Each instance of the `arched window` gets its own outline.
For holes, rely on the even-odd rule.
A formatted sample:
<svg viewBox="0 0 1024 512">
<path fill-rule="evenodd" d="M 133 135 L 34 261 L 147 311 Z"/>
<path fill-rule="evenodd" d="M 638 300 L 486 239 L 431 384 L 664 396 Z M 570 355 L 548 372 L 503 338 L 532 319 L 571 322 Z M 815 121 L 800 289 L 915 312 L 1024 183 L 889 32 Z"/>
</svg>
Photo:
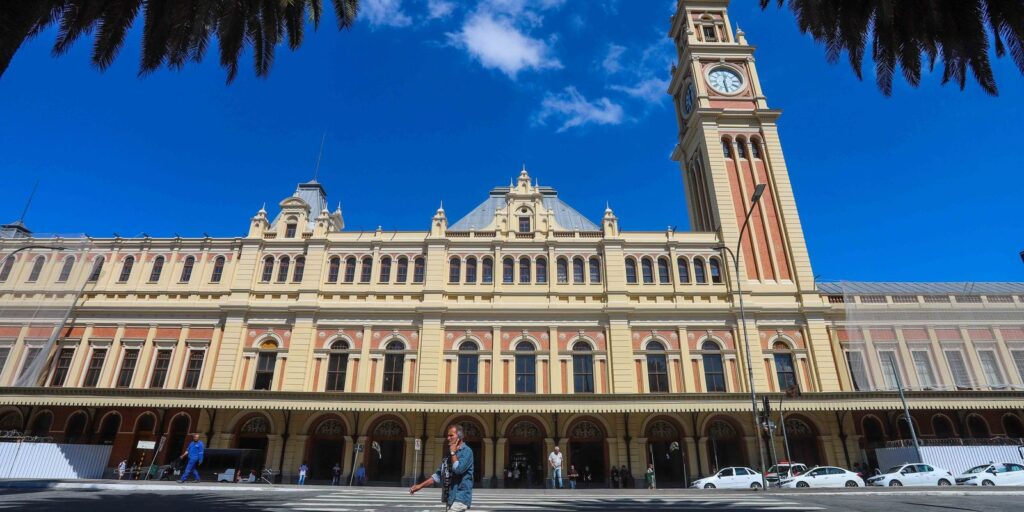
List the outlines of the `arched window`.
<svg viewBox="0 0 1024 512">
<path fill-rule="evenodd" d="M 211 282 L 215 283 L 219 283 L 222 279 L 225 262 L 225 256 L 219 256 L 215 258 L 214 265 L 211 276 Z"/>
<path fill-rule="evenodd" d="M 536 261 L 536 279 L 537 283 L 544 284 L 548 282 L 547 273 L 547 268 L 546 259 L 542 257 L 538 257 Z"/>
<path fill-rule="evenodd" d="M 1012 439 L 1019 439 L 1024 438 L 1024 422 L 1022 422 L 1020 418 L 1012 414 L 1007 414 L 1003 416 L 1002 421 L 1004 432 L 1006 436 Z"/>
<path fill-rule="evenodd" d="M 255 375 L 253 387 L 254 390 L 271 390 L 276 366 L 278 344 L 272 340 L 268 340 L 260 343 L 257 359 Z"/>
<path fill-rule="evenodd" d="M 519 282 L 522 284 L 528 284 L 532 281 L 531 262 L 529 257 L 524 256 L 519 259 Z"/>
<path fill-rule="evenodd" d="M 712 283 L 722 283 L 722 278 L 719 260 L 716 258 L 709 258 L 709 264 Z"/>
<path fill-rule="evenodd" d="M 461 260 L 457 257 L 451 257 L 449 263 L 449 283 L 459 283 L 461 274 Z"/>
<path fill-rule="evenodd" d="M 568 283 L 568 263 L 567 258 L 561 257 L 557 259 L 557 282 L 560 284 L 564 284 Z"/>
<path fill-rule="evenodd" d="M 355 275 L 357 263 L 356 257 L 348 257 L 345 262 L 344 283 L 353 283 L 355 279 Z"/>
<path fill-rule="evenodd" d="M 29 282 L 34 282 L 38 280 L 40 276 L 43 266 L 45 263 L 45 256 L 38 256 L 34 261 L 30 274 L 27 280 Z"/>
<path fill-rule="evenodd" d="M 424 258 L 421 256 L 415 258 L 414 263 L 414 268 L 413 283 L 424 283 L 424 276 L 425 262 Z"/>
<path fill-rule="evenodd" d="M 397 262 L 396 283 L 401 284 L 405 284 L 408 279 L 408 258 L 403 256 L 398 258 Z"/>
<path fill-rule="evenodd" d="M 669 269 L 670 267 L 668 258 L 663 256 L 658 258 L 658 264 L 659 284 L 669 284 L 671 281 L 670 273 Z"/>
<path fill-rule="evenodd" d="M 477 371 L 479 358 L 477 352 L 479 348 L 475 342 L 471 341 L 465 341 L 459 346 L 458 365 L 458 372 L 457 391 L 460 393 L 477 393 L 478 385 Z"/>
<path fill-rule="evenodd" d="M 288 276 L 290 268 L 290 259 L 288 256 L 284 256 L 279 259 L 278 267 L 277 282 L 282 283 L 287 281 Z"/>
<path fill-rule="evenodd" d="M 164 265 L 165 260 L 163 256 L 157 256 L 154 260 L 151 271 L 151 274 L 149 278 L 149 282 L 158 282 L 160 279 Z"/>
<path fill-rule="evenodd" d="M 98 444 L 103 445 L 112 445 L 114 442 L 120 428 L 121 420 L 121 416 L 117 413 L 108 413 L 101 421 L 98 438 Z"/>
<path fill-rule="evenodd" d="M 585 264 L 583 258 L 579 257 L 573 258 L 573 284 L 584 284 L 586 272 L 585 271 Z"/>
<path fill-rule="evenodd" d="M 750 139 L 751 150 L 751 154 L 754 159 L 761 159 L 762 157 L 760 145 L 760 141 L 757 139 Z"/>
<path fill-rule="evenodd" d="M 6 281 L 9 277 L 12 270 L 15 259 L 14 257 L 8 257 L 5 254 L 3 265 L 0 269 L 0 282 Z"/>
<path fill-rule="evenodd" d="M 779 387 L 780 391 L 785 391 L 791 388 L 797 388 L 797 382 L 793 356 L 788 345 L 778 340 L 773 346 L 774 354 L 774 359 Z"/>
<path fill-rule="evenodd" d="M 297 256 L 295 260 L 295 267 L 293 273 L 292 281 L 297 283 L 302 281 L 304 274 L 305 257 L 301 256 Z"/>
<path fill-rule="evenodd" d="M 631 258 L 626 258 L 625 263 L 626 281 L 630 284 L 637 284 L 637 274 L 636 261 Z"/>
<path fill-rule="evenodd" d="M 195 261 L 195 257 L 191 256 L 187 256 L 184 262 L 180 278 L 180 282 L 185 283 L 189 282 L 194 268 Z"/>
<path fill-rule="evenodd" d="M 297 223 L 289 223 L 286 225 L 285 238 L 293 238 L 296 236 L 297 228 Z"/>
<path fill-rule="evenodd" d="M 651 259 L 646 257 L 641 260 L 643 283 L 646 284 L 650 284 L 654 282 L 653 271 L 653 265 Z"/>
<path fill-rule="evenodd" d="M 956 437 L 956 433 L 950 421 L 946 416 L 940 415 L 934 415 L 931 422 L 933 433 L 936 438 L 943 439 L 952 438 Z"/>
<path fill-rule="evenodd" d="M 508 284 L 514 283 L 514 259 L 510 257 L 503 258 L 503 283 Z"/>
<path fill-rule="evenodd" d="M 371 280 L 373 263 L 373 259 L 369 256 L 362 257 L 361 268 L 360 283 L 369 283 Z"/>
<path fill-rule="evenodd" d="M 579 341 L 573 345 L 573 368 L 574 388 L 576 393 L 594 393 L 594 387 L 593 354 L 590 346 L 587 342 Z"/>
<path fill-rule="evenodd" d="M 534 347 L 529 341 L 521 341 L 516 345 L 515 366 L 515 375 L 516 393 L 536 393 L 536 357 L 534 353 Z"/>
<path fill-rule="evenodd" d="M 693 260 L 695 280 L 697 284 L 707 284 L 706 275 L 706 270 L 704 265 L 704 261 L 700 258 L 696 258 Z"/>
<path fill-rule="evenodd" d="M 273 256 L 268 256 L 264 258 L 264 265 L 261 277 L 261 282 L 270 282 L 273 274 L 274 260 Z"/>
<path fill-rule="evenodd" d="M 128 256 L 123 260 L 122 269 L 119 278 L 119 282 L 126 282 L 130 278 L 132 270 L 134 265 L 135 259 L 133 256 Z"/>
<path fill-rule="evenodd" d="M 657 341 L 651 341 L 646 345 L 649 388 L 649 392 L 656 393 L 667 393 L 669 389 L 667 366 L 667 358 L 665 352 L 665 346 L 661 343 Z"/>
<path fill-rule="evenodd" d="M 726 158 L 732 158 L 731 145 L 729 140 L 723 138 L 722 142 L 723 156 Z"/>
<path fill-rule="evenodd" d="M 746 143 L 746 139 L 737 139 L 736 144 L 737 154 L 739 158 L 747 158 Z"/>
<path fill-rule="evenodd" d="M 386 256 L 381 259 L 381 263 L 379 275 L 379 282 L 385 284 L 390 282 L 390 278 L 392 261 L 393 260 L 389 257 Z"/>
<path fill-rule="evenodd" d="M 331 352 L 328 359 L 326 391 L 344 391 L 348 361 L 349 356 L 347 352 L 337 352 L 337 351 L 350 349 L 348 343 L 344 340 L 336 340 L 330 347 Z"/>
<path fill-rule="evenodd" d="M 75 256 L 69 256 L 65 259 L 60 273 L 58 277 L 58 282 L 64 282 L 68 280 L 73 269 L 75 262 Z"/>
<path fill-rule="evenodd" d="M 485 284 L 489 284 L 493 282 L 493 259 L 486 257 L 482 259 L 482 282 Z"/>
<path fill-rule="evenodd" d="M 687 259 L 684 257 L 678 257 L 677 262 L 679 281 L 681 283 L 689 283 L 690 279 L 689 274 L 689 265 Z"/>
<path fill-rule="evenodd" d="M 335 283 L 338 281 L 339 277 L 341 262 L 340 257 L 334 256 L 329 261 L 329 267 L 327 279 L 328 283 Z"/>
<path fill-rule="evenodd" d="M 700 346 L 703 353 L 702 357 L 705 375 L 706 391 L 711 392 L 726 392 L 726 386 L 722 355 L 720 346 L 712 340 L 707 340 Z"/>
<path fill-rule="evenodd" d="M 990 430 L 986 421 L 980 416 L 975 414 L 969 416 L 967 419 L 967 425 L 971 438 L 987 438 L 991 437 Z"/>
<path fill-rule="evenodd" d="M 401 392 L 403 384 L 404 356 L 405 345 L 402 341 L 394 340 L 388 343 L 385 349 L 383 387 L 383 392 Z"/>
<path fill-rule="evenodd" d="M 89 277 L 88 282 L 94 282 L 98 280 L 100 276 L 105 260 L 105 258 L 101 256 L 96 259 Z M 12 259 L 7 261 L 13 261 Z"/>
<path fill-rule="evenodd" d="M 30 428 L 30 435 L 34 436 L 45 437 L 49 436 L 53 421 L 53 414 L 49 411 L 44 411 L 36 416 Z"/>
<path fill-rule="evenodd" d="M 466 260 L 466 274 L 465 281 L 470 284 L 475 284 L 477 281 L 477 259 L 474 257 L 468 257 Z"/>
<path fill-rule="evenodd" d="M 590 280 L 591 284 L 597 284 L 601 283 L 601 274 L 600 259 L 596 257 L 591 257 L 589 260 L 589 266 Z"/>
</svg>

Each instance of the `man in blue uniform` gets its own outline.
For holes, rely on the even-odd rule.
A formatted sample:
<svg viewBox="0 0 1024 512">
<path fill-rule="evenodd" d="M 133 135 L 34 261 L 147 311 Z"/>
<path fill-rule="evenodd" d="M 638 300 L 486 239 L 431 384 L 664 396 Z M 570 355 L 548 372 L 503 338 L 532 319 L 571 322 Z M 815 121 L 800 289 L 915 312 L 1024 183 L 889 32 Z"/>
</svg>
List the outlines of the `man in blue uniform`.
<svg viewBox="0 0 1024 512">
<path fill-rule="evenodd" d="M 474 474 L 474 462 L 472 449 L 464 443 L 464 429 L 459 425 L 451 425 L 447 432 L 448 452 L 442 461 L 438 471 L 422 482 L 414 485 L 410 489 L 411 495 L 425 487 L 439 485 L 443 486 L 442 500 L 446 505 L 448 510 L 455 512 L 468 510 L 472 503 L 473 478 Z"/>
<path fill-rule="evenodd" d="M 182 459 L 188 456 L 188 462 L 186 467 L 181 476 L 180 483 L 184 483 L 190 474 L 194 472 L 195 481 L 200 483 L 201 479 L 197 467 L 202 464 L 205 450 L 204 444 L 200 441 L 200 436 L 198 433 L 193 435 L 193 439 L 188 446 L 186 450 L 181 456 Z"/>
</svg>

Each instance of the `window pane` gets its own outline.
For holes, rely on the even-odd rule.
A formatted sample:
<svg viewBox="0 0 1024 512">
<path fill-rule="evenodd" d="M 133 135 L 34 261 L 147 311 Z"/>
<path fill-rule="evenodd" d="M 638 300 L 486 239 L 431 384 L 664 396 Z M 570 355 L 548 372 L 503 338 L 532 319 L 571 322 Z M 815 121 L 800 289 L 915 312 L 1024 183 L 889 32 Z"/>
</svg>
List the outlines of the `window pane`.
<svg viewBox="0 0 1024 512">
<path fill-rule="evenodd" d="M 948 350 L 944 352 L 949 365 L 954 382 L 958 388 L 967 389 L 973 388 L 972 381 L 961 352 L 956 350 Z"/>
<path fill-rule="evenodd" d="M 535 356 L 531 354 L 529 355 L 515 355 L 516 384 L 516 393 L 536 393 L 535 372 Z"/>
<path fill-rule="evenodd" d="M 290 260 L 288 257 L 284 257 L 279 260 L 278 269 L 277 282 L 285 282 L 287 279 L 290 267 Z"/>
<path fill-rule="evenodd" d="M 705 269 L 703 260 L 695 259 L 694 262 L 694 274 L 696 283 L 700 284 L 704 284 L 707 282 L 706 279 Z"/>
<path fill-rule="evenodd" d="M 601 275 L 600 260 L 597 258 L 590 258 L 589 262 L 590 278 L 590 282 L 593 284 L 601 283 Z"/>
<path fill-rule="evenodd" d="M 424 272 L 425 262 L 424 258 L 420 257 L 415 259 L 414 266 L 414 283 L 424 283 Z"/>
<path fill-rule="evenodd" d="M 647 354 L 649 384 L 650 392 L 669 392 L 666 357 L 664 354 Z"/>
<path fill-rule="evenodd" d="M 75 261 L 75 257 L 69 257 L 64 260 L 64 263 L 62 269 L 58 278 L 58 281 L 62 282 L 67 281 L 73 268 Z"/>
<path fill-rule="evenodd" d="M 194 266 L 195 258 L 190 256 L 185 259 L 180 279 L 181 282 L 186 282 L 190 281 L 191 276 Z"/>
<path fill-rule="evenodd" d="M 348 354 L 339 354 L 335 353 L 330 355 L 328 363 L 326 391 L 343 391 L 344 389 L 348 362 Z"/>
<path fill-rule="evenodd" d="M 41 256 L 36 258 L 34 262 L 33 267 L 27 280 L 31 282 L 37 281 L 40 276 L 43 266 L 45 263 L 45 258 Z"/>
<path fill-rule="evenodd" d="M 886 391 L 887 390 L 894 390 L 898 389 L 896 377 L 896 371 L 898 371 L 895 365 L 895 353 L 891 351 L 879 351 L 880 367 Z"/>
<path fill-rule="evenodd" d="M 224 265 L 225 261 L 224 257 L 217 257 L 215 263 L 211 277 L 211 282 L 217 283 L 221 281 L 222 278 Z"/>
<path fill-rule="evenodd" d="M 979 352 L 979 359 L 988 384 L 992 387 L 1002 387 L 1006 384 L 1003 379 L 1001 370 L 994 351 L 985 350 Z"/>
<path fill-rule="evenodd" d="M 390 257 L 386 257 L 381 259 L 381 264 L 380 268 L 379 281 L 381 283 L 389 283 L 390 279 L 391 267 L 392 261 Z"/>
<path fill-rule="evenodd" d="M 347 283 L 353 283 L 355 278 L 355 274 L 357 262 L 356 258 L 348 258 L 345 265 L 344 282 Z"/>
<path fill-rule="evenodd" d="M 590 354 L 584 354 L 582 355 L 573 355 L 573 370 L 575 393 L 594 393 L 593 356 Z"/>
<path fill-rule="evenodd" d="M 103 366 L 106 354 L 106 349 L 94 349 L 90 359 L 88 367 L 83 383 L 83 387 L 96 387 L 98 383 Z"/>
<path fill-rule="evenodd" d="M 362 271 L 360 277 L 360 283 L 369 283 L 371 279 L 372 273 L 373 261 L 371 257 L 367 257 L 362 259 Z"/>
<path fill-rule="evenodd" d="M 468 258 L 466 262 L 466 274 L 465 281 L 471 284 L 475 284 L 477 280 L 477 260 L 474 258 Z"/>
<path fill-rule="evenodd" d="M 261 277 L 261 282 L 268 282 L 272 279 L 273 271 L 274 260 L 271 256 L 264 259 L 264 264 L 263 271 Z"/>
<path fill-rule="evenodd" d="M 851 376 L 853 383 L 854 390 L 868 390 L 869 386 L 869 381 L 863 359 L 862 353 L 858 351 L 851 351 L 846 353 L 848 365 L 850 370 Z"/>
<path fill-rule="evenodd" d="M 493 282 L 493 261 L 489 258 L 484 258 L 482 264 L 482 283 L 489 284 Z"/>
<path fill-rule="evenodd" d="M 74 348 L 62 348 L 58 354 L 57 363 L 51 381 L 51 386 L 58 387 L 63 386 L 70 368 L 74 353 Z"/>
<path fill-rule="evenodd" d="M 253 390 L 270 390 L 272 387 L 272 382 L 276 364 L 277 356 L 276 352 L 260 352 L 258 356 Z"/>
<path fill-rule="evenodd" d="M 402 392 L 404 356 L 403 354 L 387 354 L 385 357 L 385 362 L 383 388 L 384 392 Z"/>
<path fill-rule="evenodd" d="M 536 282 L 542 284 L 547 283 L 547 274 L 546 259 L 542 258 L 538 258 L 536 262 Z"/>
<path fill-rule="evenodd" d="M 557 277 L 558 283 L 563 284 L 568 283 L 568 261 L 564 258 L 559 258 L 557 261 Z"/>
<path fill-rule="evenodd" d="M 689 270 L 687 260 L 684 258 L 679 258 L 677 263 L 678 269 L 679 279 L 680 283 L 688 283 L 690 279 L 689 278 Z"/>
<path fill-rule="evenodd" d="M 637 272 L 635 260 L 628 259 L 625 261 L 626 279 L 627 283 L 633 284 L 637 283 Z"/>
<path fill-rule="evenodd" d="M 304 271 L 305 257 L 297 257 L 295 261 L 295 267 L 293 273 L 292 282 L 301 282 L 304 275 Z"/>
<path fill-rule="evenodd" d="M 123 282 L 127 281 L 130 277 L 134 263 L 134 258 L 129 256 L 124 260 L 121 273 L 119 277 L 119 281 Z"/>
<path fill-rule="evenodd" d="M 449 263 L 449 283 L 459 283 L 461 274 L 461 261 L 457 258 L 452 258 Z"/>
<path fill-rule="evenodd" d="M 524 257 L 520 259 L 519 264 L 519 282 L 522 284 L 528 284 L 532 281 L 531 262 L 529 259 Z"/>
<path fill-rule="evenodd" d="M 183 384 L 183 389 L 197 389 L 199 385 L 199 381 L 201 374 L 205 351 L 199 350 L 192 350 L 189 354 L 188 364 Z"/>
<path fill-rule="evenodd" d="M 653 275 L 653 266 L 651 260 L 644 258 L 641 263 L 642 269 L 643 281 L 646 285 L 654 282 Z"/>
<path fill-rule="evenodd" d="M 161 350 L 157 352 L 150 384 L 150 388 L 162 388 L 165 386 L 165 382 L 171 359 L 171 350 Z"/>
<path fill-rule="evenodd" d="M 704 365 L 705 379 L 708 392 L 722 392 L 726 391 L 724 371 L 722 357 L 720 354 L 705 354 L 702 356 Z"/>
<path fill-rule="evenodd" d="M 527 233 L 531 231 L 531 221 L 529 217 L 519 217 L 519 233 Z"/>
<path fill-rule="evenodd" d="M 460 354 L 458 357 L 458 384 L 457 389 L 459 393 L 477 393 L 477 380 L 478 356 L 474 354 Z"/>
<path fill-rule="evenodd" d="M 775 354 L 774 357 L 779 387 L 780 390 L 786 390 L 797 385 L 793 358 L 791 354 Z"/>
<path fill-rule="evenodd" d="M 402 284 L 406 283 L 408 276 L 408 260 L 405 258 L 400 258 L 398 261 L 396 276 L 396 283 Z"/>
<path fill-rule="evenodd" d="M 1012 356 L 1019 375 L 1022 380 L 1024 380 L 1024 351 L 1013 351 Z M 0 369 L 2 369 L 1 365 Z"/>
<path fill-rule="evenodd" d="M 514 282 L 514 262 L 512 258 L 507 258 L 503 260 L 503 283 L 510 284 Z"/>
<path fill-rule="evenodd" d="M 10 353 L 10 347 L 0 347 L 0 373 L 2 373 L 5 366 Z"/>
<path fill-rule="evenodd" d="M 137 362 L 139 354 L 139 349 L 129 349 L 125 351 L 120 371 L 118 376 L 117 387 L 122 388 L 130 387 Z"/>
<path fill-rule="evenodd" d="M 585 282 L 585 271 L 583 259 L 577 258 L 573 260 L 573 282 L 576 284 L 581 284 Z"/>
<path fill-rule="evenodd" d="M 936 383 L 929 357 L 928 352 L 924 351 L 915 351 L 911 353 L 915 367 L 915 371 L 918 377 L 920 384 L 924 387 L 934 387 Z"/>
</svg>

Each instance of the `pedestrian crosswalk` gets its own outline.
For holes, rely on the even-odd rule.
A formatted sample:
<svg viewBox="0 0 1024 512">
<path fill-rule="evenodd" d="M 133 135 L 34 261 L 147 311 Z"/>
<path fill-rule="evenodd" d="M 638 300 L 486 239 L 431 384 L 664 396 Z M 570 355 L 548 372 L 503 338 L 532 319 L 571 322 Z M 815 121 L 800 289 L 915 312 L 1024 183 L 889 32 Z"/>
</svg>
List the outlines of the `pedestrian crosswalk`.
<svg viewBox="0 0 1024 512">
<path fill-rule="evenodd" d="M 474 491 L 472 511 L 520 510 L 525 511 L 556 510 L 577 511 L 636 510 L 743 511 L 792 511 L 825 510 L 820 507 L 808 506 L 787 500 L 785 496 L 760 495 L 749 492 L 733 493 L 714 493 L 687 491 L 596 492 L 580 491 L 519 491 L 482 489 Z M 321 494 L 297 496 L 290 500 L 275 503 L 267 509 L 279 512 L 337 512 L 360 511 L 434 511 L 445 510 L 440 501 L 440 490 L 426 489 L 412 496 L 405 489 L 363 488 L 327 492 Z"/>
</svg>

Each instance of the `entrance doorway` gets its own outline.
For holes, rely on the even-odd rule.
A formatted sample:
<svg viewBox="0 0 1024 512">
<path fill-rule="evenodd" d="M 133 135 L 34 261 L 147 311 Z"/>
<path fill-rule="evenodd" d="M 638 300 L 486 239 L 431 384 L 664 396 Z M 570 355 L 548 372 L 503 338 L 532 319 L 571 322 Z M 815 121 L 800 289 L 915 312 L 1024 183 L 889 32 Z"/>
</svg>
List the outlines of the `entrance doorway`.
<svg viewBox="0 0 1024 512">
<path fill-rule="evenodd" d="M 685 456 L 680 429 L 672 422 L 665 420 L 656 420 L 649 424 L 646 434 L 648 441 L 648 462 L 653 462 L 654 466 L 657 486 L 665 488 L 672 487 L 687 487 L 687 473 L 685 465 Z"/>
<path fill-rule="evenodd" d="M 370 442 L 364 449 L 364 456 L 366 460 L 367 478 L 372 484 L 381 485 L 401 485 L 404 469 L 404 458 L 406 433 L 401 423 L 395 420 L 386 420 L 379 423 L 373 431 Z"/>
<path fill-rule="evenodd" d="M 542 487 L 545 474 L 544 457 L 544 433 L 538 425 L 528 418 L 515 422 L 507 431 L 508 447 L 508 469 L 513 475 L 511 480 L 508 479 L 506 470 L 506 487 Z"/>
<path fill-rule="evenodd" d="M 712 473 L 723 468 L 733 466 L 747 466 L 748 462 L 744 455 L 741 438 L 736 429 L 732 424 L 724 420 L 715 420 L 708 425 L 707 443 L 709 458 L 709 465 Z"/>
<path fill-rule="evenodd" d="M 257 454 L 252 460 L 256 461 L 261 467 L 251 469 L 257 469 L 258 475 L 266 465 L 266 459 L 268 443 L 267 435 L 270 433 L 270 423 L 263 415 L 257 415 L 252 417 L 243 423 L 240 428 L 236 437 L 236 448 L 245 449 L 256 450 Z"/>
<path fill-rule="evenodd" d="M 309 466 L 309 481 L 331 482 L 333 476 L 333 468 L 335 464 L 344 467 L 343 461 L 344 453 L 344 428 L 342 422 L 336 418 L 330 417 L 317 423 L 310 433 L 310 437 L 307 443 L 307 462 Z"/>
<path fill-rule="evenodd" d="M 605 481 L 605 475 L 609 469 L 607 462 L 605 442 L 606 434 L 600 424 L 595 421 L 581 420 L 573 424 L 569 431 L 568 463 L 563 465 L 563 480 L 567 479 L 567 476 L 569 465 L 573 465 L 581 477 L 578 481 L 578 485 L 586 486 L 595 486 Z M 584 482 L 581 475 L 591 474 L 591 483 Z M 562 485 L 568 486 L 567 480 Z"/>
</svg>

